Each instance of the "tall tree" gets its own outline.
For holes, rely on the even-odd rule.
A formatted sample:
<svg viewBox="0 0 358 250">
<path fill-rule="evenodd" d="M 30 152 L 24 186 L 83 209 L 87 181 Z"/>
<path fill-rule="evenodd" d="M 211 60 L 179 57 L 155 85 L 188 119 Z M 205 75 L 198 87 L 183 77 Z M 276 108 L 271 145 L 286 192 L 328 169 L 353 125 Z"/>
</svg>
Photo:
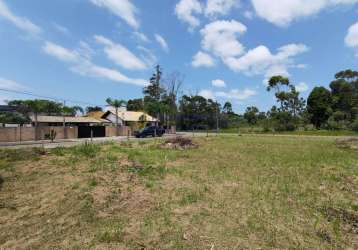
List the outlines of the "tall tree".
<svg viewBox="0 0 358 250">
<path fill-rule="evenodd" d="M 247 108 L 244 114 L 244 117 L 250 125 L 255 125 L 257 123 L 259 114 L 259 109 L 257 107 L 253 106 L 251 107 L 247 107 Z"/>
<path fill-rule="evenodd" d="M 223 107 L 223 112 L 227 114 L 232 114 L 233 112 L 233 110 L 231 102 L 227 102 L 229 101 L 225 102 L 224 106 Z"/>
<path fill-rule="evenodd" d="M 318 128 L 321 128 L 323 124 L 327 122 L 328 119 L 332 113 L 332 97 L 330 91 L 323 87 L 315 87 L 310 94 L 307 100 L 307 110 L 310 116 L 310 119 L 313 125 Z"/>
<path fill-rule="evenodd" d="M 180 72 L 176 71 L 175 71 L 170 74 L 164 79 L 164 84 L 166 89 L 165 93 L 162 98 L 163 103 L 166 108 L 165 109 L 167 113 L 165 116 L 166 124 L 171 123 L 172 125 L 175 124 L 176 120 L 177 110 L 177 99 L 185 78 Z"/>
<path fill-rule="evenodd" d="M 358 71 L 354 71 L 349 69 L 337 73 L 335 76 L 335 80 L 330 83 L 331 92 L 332 96 L 332 105 L 333 111 L 341 111 L 345 113 L 348 120 L 353 121 L 358 114 Z"/>
<path fill-rule="evenodd" d="M 86 113 L 95 112 L 99 111 L 103 111 L 102 107 L 96 106 L 90 106 L 86 107 Z"/>
<path fill-rule="evenodd" d="M 127 110 L 130 111 L 144 111 L 144 103 L 143 99 L 139 99 L 141 98 L 137 99 L 128 100 L 127 105 Z"/>
<path fill-rule="evenodd" d="M 116 132 L 117 136 L 119 135 L 119 131 L 118 129 L 119 125 L 119 121 L 118 112 L 119 108 L 124 106 L 125 104 L 126 106 L 126 101 L 122 100 L 116 99 L 107 98 L 106 100 L 107 104 L 115 108 L 116 122 L 116 129 L 117 127 Z"/>
<path fill-rule="evenodd" d="M 155 72 L 150 79 L 150 81 L 149 85 L 145 87 L 143 91 L 144 97 L 144 105 L 145 111 L 151 115 L 157 117 L 155 118 L 160 119 L 160 115 L 163 108 L 161 102 L 162 95 L 166 92 L 165 91 L 164 89 L 161 85 L 162 76 L 162 72 L 161 68 L 158 64 L 155 68 Z"/>
<path fill-rule="evenodd" d="M 84 111 L 82 107 L 78 106 L 63 106 L 62 108 L 62 112 L 63 112 L 65 116 L 76 116 L 76 115 L 78 112 L 82 114 L 83 116 L 84 112 Z"/>
<path fill-rule="evenodd" d="M 28 114 L 33 114 L 34 118 L 35 130 L 35 140 L 39 140 L 38 129 L 38 115 L 41 113 L 58 112 L 57 107 L 61 107 L 59 103 L 57 106 L 54 102 L 46 100 L 34 99 L 36 100 L 15 100 L 8 102 L 8 105 L 18 107 L 18 109 L 21 113 Z"/>
<path fill-rule="evenodd" d="M 296 89 L 294 85 L 290 84 L 290 82 L 288 78 L 281 76 L 273 76 L 269 81 L 268 88 L 267 86 L 267 91 L 275 90 L 275 95 L 277 100 L 280 104 L 280 111 L 290 113 L 293 117 L 297 117 L 304 109 L 305 103 L 304 99 L 299 97 L 299 93 Z"/>
</svg>

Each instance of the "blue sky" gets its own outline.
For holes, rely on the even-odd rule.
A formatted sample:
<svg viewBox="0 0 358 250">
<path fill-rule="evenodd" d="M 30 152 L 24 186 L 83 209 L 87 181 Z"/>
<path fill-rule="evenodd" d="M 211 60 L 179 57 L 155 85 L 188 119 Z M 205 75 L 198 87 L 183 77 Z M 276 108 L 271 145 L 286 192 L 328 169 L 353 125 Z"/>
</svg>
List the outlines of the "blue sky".
<svg viewBox="0 0 358 250">
<path fill-rule="evenodd" d="M 280 74 L 288 76 L 306 98 L 313 86 L 327 86 L 337 71 L 348 68 L 358 69 L 358 0 L 278 0 L 274 1 L 268 0 L 114 0 L 30 0 L 0 0 L 0 88 L 32 92 L 42 95 L 81 101 L 102 105 L 107 97 L 126 99 L 141 97 L 143 87 L 152 73 L 154 65 L 160 63 L 166 75 L 176 70 L 185 75 L 183 92 L 187 94 L 199 94 L 216 99 L 221 102 L 228 100 L 232 102 L 235 110 L 241 113 L 248 106 L 254 105 L 266 111 L 275 103 L 272 93 L 267 93 L 265 83 L 270 76 Z M 24 96 L 0 91 L 0 102 L 13 98 L 27 98 Z"/>
</svg>

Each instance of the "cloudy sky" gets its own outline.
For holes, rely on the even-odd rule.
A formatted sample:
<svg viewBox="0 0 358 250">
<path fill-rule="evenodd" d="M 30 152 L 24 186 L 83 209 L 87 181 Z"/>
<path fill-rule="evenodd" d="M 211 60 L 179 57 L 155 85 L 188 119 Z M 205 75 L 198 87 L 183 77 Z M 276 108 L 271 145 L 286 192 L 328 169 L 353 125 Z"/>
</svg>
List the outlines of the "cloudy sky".
<svg viewBox="0 0 358 250">
<path fill-rule="evenodd" d="M 279 74 L 289 76 L 305 98 L 314 85 L 328 86 L 336 72 L 347 68 L 358 69 L 358 0 L 165 0 L 30 0 L 0 0 L 0 89 L 7 89 L 32 92 L 42 95 L 83 101 L 102 105 L 107 97 L 126 99 L 141 97 L 143 88 L 147 83 L 154 66 L 159 63 L 166 73 L 178 71 L 185 75 L 183 93 L 198 94 L 223 102 L 230 99 L 237 111 L 243 111 L 246 106 L 254 105 L 265 111 L 275 102 L 272 94 L 266 92 L 265 84 L 270 76 Z M 0 102 L 7 99 L 25 97 L 0 90 Z"/>
</svg>

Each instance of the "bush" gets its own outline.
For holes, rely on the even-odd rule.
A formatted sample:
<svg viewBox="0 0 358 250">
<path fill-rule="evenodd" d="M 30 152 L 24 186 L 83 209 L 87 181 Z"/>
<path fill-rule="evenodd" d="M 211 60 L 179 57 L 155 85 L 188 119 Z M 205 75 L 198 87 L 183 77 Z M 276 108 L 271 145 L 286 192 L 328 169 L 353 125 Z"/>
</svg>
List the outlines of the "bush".
<svg viewBox="0 0 358 250">
<path fill-rule="evenodd" d="M 352 130 L 358 132 L 358 118 L 356 118 L 352 124 L 351 126 Z"/>
<path fill-rule="evenodd" d="M 347 129 L 349 124 L 350 123 L 346 120 L 338 120 L 334 119 L 337 117 L 333 116 L 332 116 L 328 119 L 327 124 L 327 129 L 332 130 L 340 130 Z"/>
<path fill-rule="evenodd" d="M 297 127 L 297 123 L 298 125 L 297 119 L 293 117 L 290 113 L 286 112 L 279 112 L 275 114 L 273 118 L 273 126 L 275 130 L 276 131 L 280 132 L 287 131 L 294 131 Z"/>
<path fill-rule="evenodd" d="M 93 158 L 100 152 L 101 148 L 100 146 L 96 144 L 90 143 L 86 141 L 85 143 L 79 146 L 74 147 L 72 153 L 76 155 L 77 156 L 83 156 L 89 158 Z"/>
</svg>

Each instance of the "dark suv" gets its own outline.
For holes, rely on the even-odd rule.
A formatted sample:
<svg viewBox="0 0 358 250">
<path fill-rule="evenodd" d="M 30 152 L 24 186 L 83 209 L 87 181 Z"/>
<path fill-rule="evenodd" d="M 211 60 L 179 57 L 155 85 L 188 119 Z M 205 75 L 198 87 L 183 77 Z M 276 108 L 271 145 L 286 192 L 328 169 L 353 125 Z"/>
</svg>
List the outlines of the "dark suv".
<svg viewBox="0 0 358 250">
<path fill-rule="evenodd" d="M 136 132 L 135 135 L 138 138 L 144 138 L 150 136 L 154 137 L 157 136 L 161 137 L 165 132 L 166 131 L 162 128 L 158 126 L 148 126 L 150 127 L 145 127 L 145 128 Z"/>
</svg>

